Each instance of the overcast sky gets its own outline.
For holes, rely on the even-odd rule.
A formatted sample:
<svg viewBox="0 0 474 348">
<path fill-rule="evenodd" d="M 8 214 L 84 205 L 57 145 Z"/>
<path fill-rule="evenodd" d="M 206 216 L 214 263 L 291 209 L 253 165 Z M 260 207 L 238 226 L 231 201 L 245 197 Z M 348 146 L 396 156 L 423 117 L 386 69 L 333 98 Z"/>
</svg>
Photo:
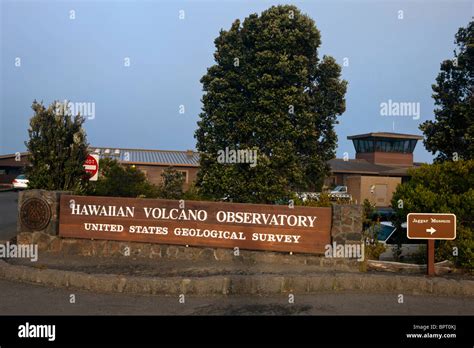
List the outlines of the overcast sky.
<svg viewBox="0 0 474 348">
<path fill-rule="evenodd" d="M 294 4 L 315 20 L 322 37 L 321 55 L 332 55 L 343 66 L 343 78 L 348 81 L 347 108 L 336 129 L 339 137 L 338 158 L 346 152 L 353 158 L 354 150 L 352 143 L 345 138 L 349 135 L 377 131 L 421 134 L 417 125 L 433 116 L 432 84 L 438 74 L 441 61 L 453 57 L 454 35 L 460 26 L 466 26 L 472 15 L 472 2 L 458 0 L 438 1 L 244 1 L 50 1 L 1 0 L 0 154 L 24 151 L 29 119 L 32 115 L 31 104 L 35 98 L 49 105 L 54 99 L 88 103 L 90 113 L 85 125 L 89 143 L 96 146 L 183 150 L 195 148 L 194 132 L 201 107 L 202 87 L 199 80 L 213 62 L 214 42 L 221 28 L 228 29 L 232 22 L 276 4 Z M 419 119 L 415 108 L 409 116 L 381 115 L 381 103 L 394 102 L 415 103 L 420 106 Z M 432 157 L 419 142 L 415 151 L 415 161 L 431 162 Z"/>
</svg>

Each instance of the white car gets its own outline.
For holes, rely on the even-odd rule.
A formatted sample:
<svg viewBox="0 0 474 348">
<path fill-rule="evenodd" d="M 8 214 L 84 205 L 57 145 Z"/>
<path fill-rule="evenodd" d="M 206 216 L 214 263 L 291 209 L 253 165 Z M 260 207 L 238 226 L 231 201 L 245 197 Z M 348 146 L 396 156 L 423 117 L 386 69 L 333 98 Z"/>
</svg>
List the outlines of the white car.
<svg viewBox="0 0 474 348">
<path fill-rule="evenodd" d="M 29 181 L 24 174 L 20 174 L 22 175 L 18 175 L 12 182 L 13 188 L 16 190 L 20 189 L 24 189 L 28 188 L 28 185 Z"/>
<path fill-rule="evenodd" d="M 330 194 L 346 194 L 348 193 L 347 186 L 338 185 L 340 186 L 336 186 L 333 190 L 331 190 Z"/>
<path fill-rule="evenodd" d="M 397 242 L 396 240 L 397 234 L 401 233 L 401 252 L 400 257 L 407 259 L 411 259 L 415 254 L 419 252 L 420 246 L 425 245 L 420 243 L 420 240 L 407 239 L 406 223 L 402 223 L 402 230 L 400 231 L 390 222 L 383 221 L 378 225 L 368 228 L 372 235 L 375 231 L 377 234 L 377 240 L 386 246 L 386 250 L 380 255 L 379 259 L 387 261 L 393 261 L 394 257 L 393 253 L 397 246 Z"/>
<path fill-rule="evenodd" d="M 332 190 L 330 191 L 329 196 L 332 200 L 342 199 L 343 200 L 347 200 L 351 201 L 352 200 L 352 196 L 348 192 L 347 186 L 343 186 L 339 185 L 341 186 L 337 186 Z"/>
</svg>

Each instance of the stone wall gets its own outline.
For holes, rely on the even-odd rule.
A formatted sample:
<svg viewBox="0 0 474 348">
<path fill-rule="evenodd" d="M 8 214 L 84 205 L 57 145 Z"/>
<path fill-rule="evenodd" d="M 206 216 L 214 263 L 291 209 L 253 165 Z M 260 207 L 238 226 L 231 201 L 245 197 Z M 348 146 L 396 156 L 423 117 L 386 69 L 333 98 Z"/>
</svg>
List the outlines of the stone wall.
<svg viewBox="0 0 474 348">
<path fill-rule="evenodd" d="M 200 247 L 134 242 L 125 242 L 109 240 L 96 240 L 72 238 L 65 238 L 50 235 L 40 232 L 17 234 L 17 244 L 36 244 L 40 253 L 52 253 L 62 257 L 73 256 L 114 257 L 125 257 L 155 259 L 209 261 L 243 262 L 247 266 L 259 263 L 268 263 L 282 265 L 313 265 L 327 269 L 350 272 L 359 272 L 360 263 L 355 259 L 333 258 L 327 258 L 323 255 L 281 252 L 265 251 L 239 250 L 237 256 L 234 249 Z"/>
<path fill-rule="evenodd" d="M 362 206 L 353 204 L 347 205 L 332 204 L 332 217 L 331 240 L 337 244 L 356 243 L 362 241 Z"/>
<path fill-rule="evenodd" d="M 71 194 L 71 192 L 63 191 L 53 191 L 32 189 L 19 192 L 18 207 L 17 232 L 42 232 L 51 235 L 58 235 L 59 231 L 59 202 L 61 194 Z"/>
</svg>

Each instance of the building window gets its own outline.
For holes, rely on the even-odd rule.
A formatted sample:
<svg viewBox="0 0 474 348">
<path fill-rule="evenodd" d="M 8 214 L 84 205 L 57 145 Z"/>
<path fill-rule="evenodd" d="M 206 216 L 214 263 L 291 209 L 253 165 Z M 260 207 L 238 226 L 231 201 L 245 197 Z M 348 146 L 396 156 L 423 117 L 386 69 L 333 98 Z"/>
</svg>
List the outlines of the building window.
<svg viewBox="0 0 474 348">
<path fill-rule="evenodd" d="M 182 174 L 184 178 L 184 182 L 187 183 L 188 183 L 188 171 L 186 170 L 178 170 L 178 172 L 182 173 Z"/>
<path fill-rule="evenodd" d="M 382 140 L 376 140 L 375 150 L 380 152 L 395 153 L 412 153 L 416 145 L 416 140 L 407 140 L 387 139 Z"/>
<path fill-rule="evenodd" d="M 188 183 L 188 171 L 186 170 L 180 170 L 176 169 L 176 172 L 181 173 L 184 179 L 184 183 Z M 162 169 L 162 173 L 166 172 L 165 171 L 165 169 Z"/>
<path fill-rule="evenodd" d="M 361 139 L 357 139 L 353 141 L 355 146 L 356 152 L 361 153 L 374 152 L 373 141 L 371 140 L 364 139 L 366 140 Z"/>
</svg>

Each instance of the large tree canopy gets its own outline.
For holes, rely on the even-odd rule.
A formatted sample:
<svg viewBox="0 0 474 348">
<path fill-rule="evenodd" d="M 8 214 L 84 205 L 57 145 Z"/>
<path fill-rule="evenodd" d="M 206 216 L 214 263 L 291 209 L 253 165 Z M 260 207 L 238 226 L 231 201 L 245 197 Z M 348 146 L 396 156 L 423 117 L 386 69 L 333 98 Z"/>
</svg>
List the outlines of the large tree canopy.
<svg viewBox="0 0 474 348">
<path fill-rule="evenodd" d="M 466 28 L 460 28 L 455 37 L 455 43 L 457 47 L 454 60 L 447 60 L 441 63 L 441 71 L 436 79 L 436 84 L 432 85 L 434 102 L 437 107 L 434 111 L 435 115 L 435 121 L 426 121 L 420 127 L 426 138 L 424 142 L 425 147 L 434 154 L 437 154 L 436 161 L 451 160 L 461 158 L 466 160 L 474 158 L 474 70 L 474 22 L 470 22 Z"/>
<path fill-rule="evenodd" d="M 68 109 L 57 102 L 52 103 L 48 108 L 35 100 L 32 105 L 34 116 L 30 119 L 29 140 L 25 144 L 30 154 L 30 159 L 31 166 L 26 168 L 30 188 L 53 190 L 79 190 L 86 175 L 83 165 L 88 154 L 86 136 L 83 128 L 84 118 L 79 115 L 71 116 Z"/>
<path fill-rule="evenodd" d="M 299 11 L 295 6 L 274 6 L 258 15 L 253 13 L 242 22 L 236 20 L 228 31 L 222 30 L 215 41 L 216 51 L 214 55 L 216 62 L 201 79 L 204 91 L 202 112 L 196 133 L 197 148 L 201 153 L 201 166 L 197 183 L 203 194 L 216 199 L 225 197 L 239 202 L 271 202 L 289 195 L 291 190 L 315 190 L 320 188 L 329 170 L 327 161 L 334 157 L 337 138 L 334 128 L 337 116 L 345 111 L 346 82 L 340 79 L 341 67 L 329 56 L 318 59 L 318 48 L 321 43 L 320 34 L 313 20 Z M 257 150 L 257 163 L 224 163 L 218 160 L 220 152 L 227 150 Z"/>
</svg>

